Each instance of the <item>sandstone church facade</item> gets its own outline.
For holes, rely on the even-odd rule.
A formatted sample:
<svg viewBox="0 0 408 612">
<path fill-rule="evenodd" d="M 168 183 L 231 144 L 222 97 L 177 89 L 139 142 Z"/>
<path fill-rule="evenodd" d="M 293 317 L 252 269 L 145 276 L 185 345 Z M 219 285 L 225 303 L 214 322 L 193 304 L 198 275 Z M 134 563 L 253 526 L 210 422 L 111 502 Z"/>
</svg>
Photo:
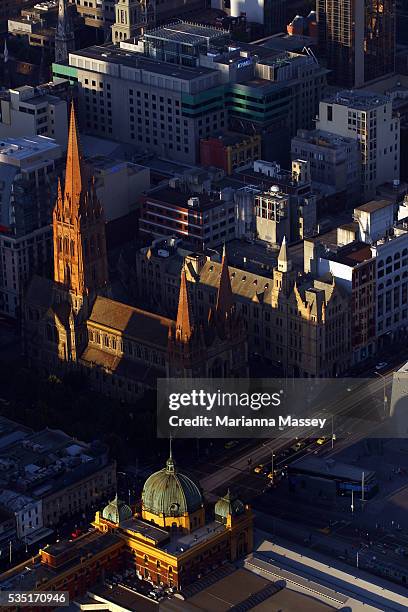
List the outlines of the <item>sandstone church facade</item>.
<svg viewBox="0 0 408 612">
<path fill-rule="evenodd" d="M 114 300 L 110 294 L 104 212 L 97 197 L 91 170 L 82 157 L 74 108 L 71 112 L 64 187 L 59 183 L 57 200 L 53 213 L 54 279 L 35 276 L 29 282 L 23 299 L 23 336 L 25 353 L 31 363 L 45 372 L 56 373 L 72 368 L 84 369 L 91 378 L 93 387 L 104 393 L 129 401 L 143 393 L 146 388 L 154 388 L 158 377 L 227 377 L 246 376 L 248 371 L 248 356 L 246 330 L 234 304 L 226 255 L 224 251 L 217 296 L 216 305 L 208 310 L 208 323 L 197 325 L 193 318 L 185 271 L 182 270 L 177 318 L 173 320 Z"/>
</svg>

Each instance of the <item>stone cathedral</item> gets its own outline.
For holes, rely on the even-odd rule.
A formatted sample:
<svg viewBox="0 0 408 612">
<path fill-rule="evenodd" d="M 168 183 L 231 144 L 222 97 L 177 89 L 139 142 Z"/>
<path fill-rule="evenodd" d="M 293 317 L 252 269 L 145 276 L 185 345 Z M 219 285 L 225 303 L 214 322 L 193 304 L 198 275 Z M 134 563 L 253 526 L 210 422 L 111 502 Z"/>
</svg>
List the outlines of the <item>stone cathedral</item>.
<svg viewBox="0 0 408 612">
<path fill-rule="evenodd" d="M 23 335 L 25 352 L 31 364 L 48 373 L 59 373 L 71 368 L 85 370 L 91 379 L 93 388 L 129 402 L 149 388 L 155 388 L 157 378 L 170 377 L 231 377 L 246 376 L 248 371 L 247 335 L 242 321 L 234 305 L 226 254 L 224 250 L 215 307 L 210 307 L 206 324 L 196 324 L 193 318 L 185 270 L 182 271 L 177 317 L 176 321 L 111 299 L 109 283 L 104 213 L 96 194 L 91 168 L 83 161 L 74 108 L 71 112 L 65 179 L 64 185 L 59 184 L 58 194 L 53 213 L 54 279 L 37 276 L 32 277 L 26 289 L 23 301 Z"/>
</svg>

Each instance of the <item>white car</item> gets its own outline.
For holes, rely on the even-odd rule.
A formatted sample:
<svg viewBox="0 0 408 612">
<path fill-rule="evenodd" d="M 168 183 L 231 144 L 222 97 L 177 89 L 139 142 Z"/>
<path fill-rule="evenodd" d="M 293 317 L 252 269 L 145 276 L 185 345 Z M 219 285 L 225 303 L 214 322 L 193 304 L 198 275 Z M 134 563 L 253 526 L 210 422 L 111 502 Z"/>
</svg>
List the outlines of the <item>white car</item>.
<svg viewBox="0 0 408 612">
<path fill-rule="evenodd" d="M 388 365 L 387 362 L 379 362 L 376 366 L 376 370 L 380 370 L 385 368 Z"/>
</svg>

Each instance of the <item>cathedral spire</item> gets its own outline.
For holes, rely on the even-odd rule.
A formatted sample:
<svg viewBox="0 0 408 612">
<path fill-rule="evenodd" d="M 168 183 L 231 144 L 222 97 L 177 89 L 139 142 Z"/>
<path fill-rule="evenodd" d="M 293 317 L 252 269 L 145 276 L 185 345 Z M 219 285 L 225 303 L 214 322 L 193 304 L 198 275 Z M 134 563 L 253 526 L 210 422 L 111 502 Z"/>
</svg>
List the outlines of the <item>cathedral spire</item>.
<svg viewBox="0 0 408 612">
<path fill-rule="evenodd" d="M 220 280 L 215 311 L 217 318 L 223 321 L 230 315 L 233 307 L 233 297 L 230 278 L 225 244 L 224 243 Z"/>
<path fill-rule="evenodd" d="M 185 272 L 184 267 L 181 274 L 181 281 L 176 326 L 176 339 L 187 343 L 191 339 L 193 332 L 193 327 L 191 311 L 189 298 L 187 284 L 186 272 Z"/>
<path fill-rule="evenodd" d="M 70 12 L 68 9 L 68 0 L 59 0 L 58 5 L 58 19 L 55 37 L 55 58 L 56 62 L 67 62 L 69 53 L 70 52 L 75 50 L 75 44 L 74 33 L 72 25 Z"/>
<path fill-rule="evenodd" d="M 85 170 L 80 147 L 78 130 L 74 105 L 72 102 L 71 107 L 69 131 L 68 139 L 64 194 L 66 202 L 71 206 L 79 209 L 81 195 L 86 187 L 87 183 L 85 175 Z"/>
<path fill-rule="evenodd" d="M 3 84 L 6 88 L 11 86 L 10 72 L 9 65 L 9 54 L 7 44 L 7 40 L 6 38 L 4 42 L 3 63 Z"/>
</svg>

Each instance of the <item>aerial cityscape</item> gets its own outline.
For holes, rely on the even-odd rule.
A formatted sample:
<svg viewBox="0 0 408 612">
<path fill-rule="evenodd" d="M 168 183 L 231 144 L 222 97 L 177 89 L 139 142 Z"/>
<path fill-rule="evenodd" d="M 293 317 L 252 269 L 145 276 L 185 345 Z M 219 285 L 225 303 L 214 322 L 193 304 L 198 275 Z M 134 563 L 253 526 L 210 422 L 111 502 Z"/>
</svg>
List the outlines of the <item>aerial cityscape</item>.
<svg viewBox="0 0 408 612">
<path fill-rule="evenodd" d="M 330 612 L 403 612 L 408 605 L 408 0 L 0 0 L 0 607 L 10 611 L 50 609 L 155 612 Z"/>
</svg>

